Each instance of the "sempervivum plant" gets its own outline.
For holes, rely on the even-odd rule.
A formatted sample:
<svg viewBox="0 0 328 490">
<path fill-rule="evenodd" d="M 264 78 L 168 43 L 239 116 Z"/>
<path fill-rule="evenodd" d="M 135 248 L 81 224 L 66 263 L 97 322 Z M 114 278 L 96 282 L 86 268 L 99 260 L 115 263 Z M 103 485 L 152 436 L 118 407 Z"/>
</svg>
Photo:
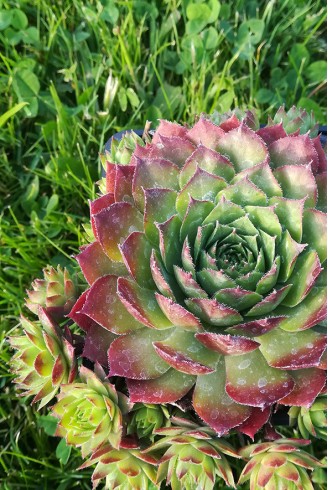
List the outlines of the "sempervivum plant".
<svg viewBox="0 0 328 490">
<path fill-rule="evenodd" d="M 105 380 L 104 373 L 101 373 L 103 379 L 99 379 L 97 375 L 82 365 L 79 372 L 80 382 L 69 384 L 63 384 L 58 398 L 58 402 L 52 408 L 54 415 L 59 418 L 59 423 L 57 429 L 56 435 L 66 438 L 67 443 L 81 447 L 82 455 L 85 456 L 93 452 L 105 443 L 109 442 L 114 447 L 119 447 L 122 435 L 122 423 L 123 415 L 129 411 L 130 407 L 126 396 L 121 393 L 116 391 L 115 387 Z"/>
<path fill-rule="evenodd" d="M 95 240 L 76 257 L 90 286 L 75 305 L 69 316 L 86 330 L 85 356 L 92 360 L 109 361 L 110 376 L 125 377 L 132 402 L 153 403 L 174 403 L 193 389 L 193 407 L 198 416 L 221 435 L 233 428 L 252 435 L 269 419 L 273 403 L 298 406 L 311 404 L 325 383 L 322 359 L 326 338 L 316 326 L 324 319 L 326 299 L 322 270 L 326 257 L 324 213 L 316 208 L 318 193 L 315 176 L 325 168 L 325 156 L 318 139 L 306 135 L 286 135 L 283 122 L 253 131 L 257 120 L 248 113 L 244 117 L 232 115 L 217 125 L 202 116 L 192 128 L 165 121 L 161 122 L 150 143 L 145 146 L 137 145 L 128 163 L 114 164 L 108 154 L 107 171 L 107 192 L 91 204 L 91 220 Z"/>
<path fill-rule="evenodd" d="M 239 483 L 243 483 L 250 480 L 250 488 L 256 490 L 275 490 L 279 489 L 288 490 L 314 490 L 307 470 L 312 471 L 314 468 L 323 466 L 321 462 L 300 448 L 310 443 L 308 440 L 288 439 L 280 439 L 272 443 L 263 443 L 251 445 L 241 449 L 240 454 L 244 459 L 249 459 L 240 476 Z"/>
<path fill-rule="evenodd" d="M 89 460 L 82 465 L 82 469 L 88 467 L 96 463 L 96 467 L 92 476 L 93 488 L 96 488 L 102 479 L 105 479 L 105 489 L 108 490 L 114 489 L 119 490 L 148 490 L 158 488 L 155 484 L 156 480 L 156 471 L 157 459 L 152 456 L 143 453 L 135 442 L 125 438 L 118 449 L 115 449 L 108 444 L 95 451 Z"/>
<path fill-rule="evenodd" d="M 76 258 L 89 286 L 67 312 L 65 290 L 59 294 L 62 319 L 66 317 L 65 330 L 57 333 L 64 338 L 74 322 L 73 331 L 80 327 L 84 333 L 83 348 L 76 352 L 79 368 L 76 380 L 63 376 L 59 385 L 50 381 L 59 401 L 52 408 L 59 420 L 57 433 L 91 457 L 82 467 L 97 464 L 92 483 L 96 486 L 103 478 L 106 489 L 134 490 L 159 488 L 165 481 L 174 490 L 209 490 L 234 485 L 240 459 L 252 457 L 257 474 L 249 479 L 251 488 L 284 489 L 311 488 L 306 468 L 311 458 L 305 451 L 299 452 L 300 441 L 262 443 L 263 439 L 279 437 L 273 427 L 289 406 L 303 414 L 306 409 L 318 434 L 323 418 L 316 415 L 314 400 L 323 393 L 326 378 L 324 353 L 327 341 L 322 328 L 326 313 L 325 263 L 326 259 L 326 219 L 325 210 L 326 159 L 312 115 L 294 108 L 287 112 L 281 108 L 265 127 L 260 127 L 255 113 L 238 110 L 228 114 L 200 117 L 191 128 L 162 120 L 153 134 L 146 128 L 143 139 L 131 132 L 112 144 L 112 150 L 101 157 L 107 174 L 100 183 L 100 196 L 90 203 L 91 224 L 88 233 L 92 243 L 84 245 Z M 20 340 L 11 344 L 24 352 L 18 368 L 33 379 L 36 355 Z M 44 284 L 34 286 L 27 305 L 34 311 L 40 303 L 51 316 Z M 239 445 L 245 445 L 245 436 L 256 440 L 256 446 L 238 452 Z M 250 473 L 245 469 L 239 482 L 247 484 Z M 270 478 L 262 477 L 262 461 Z M 61 288 L 52 284 L 50 297 Z M 292 435 L 294 429 L 284 428 L 282 432 Z M 43 354 L 50 367 L 51 357 Z"/>
<path fill-rule="evenodd" d="M 167 484 L 171 486 L 173 490 L 192 490 L 198 488 L 206 490 L 211 489 L 217 480 L 221 480 L 225 482 L 228 487 L 235 487 L 233 475 L 230 465 L 225 456 L 225 454 L 238 458 L 238 455 L 231 445 L 224 441 L 219 439 L 211 429 L 202 427 L 201 428 L 194 424 L 182 419 L 178 421 L 178 425 L 155 430 L 155 435 L 165 436 L 162 438 L 144 452 L 149 453 L 157 452 L 162 450 L 163 454 L 159 461 L 157 477 L 158 482 L 165 480 Z"/>
<path fill-rule="evenodd" d="M 70 332 L 66 335 L 62 332 L 57 324 L 51 319 L 46 310 L 39 306 L 38 312 L 39 322 L 33 322 L 22 316 L 21 319 L 21 325 L 23 328 L 23 335 L 12 336 L 9 340 L 11 345 L 17 351 L 12 359 L 11 364 L 12 371 L 16 376 L 15 381 L 19 389 L 25 390 L 22 395 L 34 395 L 33 403 L 40 401 L 39 407 L 46 405 L 58 392 L 62 383 L 72 383 L 75 379 L 77 367 Z"/>
<path fill-rule="evenodd" d="M 327 399 L 326 395 L 320 395 L 310 407 L 291 407 L 289 411 L 290 423 L 293 425 L 297 425 L 300 434 L 305 438 L 313 437 L 327 440 Z"/>
<path fill-rule="evenodd" d="M 56 269 L 50 266 L 43 269 L 44 279 L 35 279 L 32 284 L 32 289 L 27 291 L 28 297 L 26 301 L 26 305 L 33 313 L 37 314 L 39 306 L 43 306 L 51 317 L 57 320 L 61 320 L 65 315 L 69 313 L 78 296 L 78 290 L 73 278 L 65 267 L 63 270 L 59 265 Z"/>
</svg>

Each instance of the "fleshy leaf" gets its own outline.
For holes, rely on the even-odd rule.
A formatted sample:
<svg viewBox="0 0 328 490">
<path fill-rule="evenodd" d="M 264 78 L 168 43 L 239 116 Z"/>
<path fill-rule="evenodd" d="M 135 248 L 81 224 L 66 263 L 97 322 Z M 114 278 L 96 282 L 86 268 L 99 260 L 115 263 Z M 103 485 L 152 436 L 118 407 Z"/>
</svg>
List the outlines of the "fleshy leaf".
<svg viewBox="0 0 328 490">
<path fill-rule="evenodd" d="M 293 286 L 284 300 L 281 304 L 291 307 L 298 305 L 306 296 L 314 284 L 322 269 L 317 253 L 310 249 L 308 252 L 304 252 L 298 259 L 293 272 L 289 279 L 290 282 Z"/>
<path fill-rule="evenodd" d="M 227 200 L 237 204 L 243 207 L 247 205 L 260 206 L 265 206 L 267 202 L 267 198 L 264 192 L 256 186 L 250 181 L 248 177 L 245 178 L 232 185 L 230 185 L 218 193 L 216 199 L 217 203 L 223 197 Z"/>
<path fill-rule="evenodd" d="M 259 188 L 269 197 L 278 196 L 282 196 L 282 191 L 279 184 L 274 176 L 272 171 L 268 163 L 266 162 L 247 169 L 237 174 L 231 183 L 233 184 L 241 180 L 247 176 L 249 180 L 255 184 Z"/>
<path fill-rule="evenodd" d="M 113 376 L 115 375 L 140 380 L 157 378 L 163 374 L 169 369 L 169 365 L 160 358 L 153 347 L 153 342 L 165 339 L 168 335 L 167 331 L 163 331 L 145 328 L 143 330 L 120 337 L 112 343 L 108 352 L 108 356 L 110 365 L 110 375 Z"/>
<path fill-rule="evenodd" d="M 86 334 L 82 356 L 88 359 L 93 362 L 98 362 L 103 366 L 107 368 L 108 364 L 108 359 L 107 352 L 111 344 L 118 336 L 109 331 L 94 323 L 89 329 Z"/>
<path fill-rule="evenodd" d="M 158 329 L 165 329 L 171 327 L 172 325 L 162 312 L 157 303 L 155 297 L 154 292 L 140 287 L 132 280 L 125 278 L 118 278 L 118 284 L 117 293 L 121 301 L 130 314 L 139 322 L 151 328 Z"/>
<path fill-rule="evenodd" d="M 223 178 L 227 181 L 231 180 L 235 174 L 232 164 L 227 158 L 208 148 L 200 144 L 188 159 L 185 164 L 180 173 L 179 180 L 181 188 L 185 186 L 190 179 L 195 173 L 197 166 L 211 174 L 219 176 Z"/>
<path fill-rule="evenodd" d="M 133 231 L 143 231 L 143 221 L 142 216 L 136 208 L 127 202 L 113 203 L 111 206 L 103 210 L 94 217 L 98 237 L 101 245 L 109 258 L 115 261 L 122 262 L 121 254 L 118 245 L 122 243 Z"/>
<path fill-rule="evenodd" d="M 278 307 L 279 314 L 284 314 L 287 316 L 280 325 L 282 329 L 291 332 L 305 330 L 310 328 L 319 323 L 326 318 L 327 308 L 327 287 L 313 287 L 304 300 L 299 304 L 291 309 L 287 307 Z"/>
<path fill-rule="evenodd" d="M 311 170 L 309 167 L 294 165 L 286 165 L 275 169 L 274 175 L 278 181 L 283 191 L 284 198 L 297 199 L 305 199 L 305 207 L 314 207 L 317 201 L 317 188 L 315 179 Z M 294 185 L 296 181 L 298 185 Z"/>
<path fill-rule="evenodd" d="M 294 381 L 289 374 L 283 371 L 270 367 L 261 353 L 258 349 L 246 354 L 240 355 L 238 359 L 231 356 L 225 357 L 227 377 L 226 390 L 229 396 L 237 402 L 243 404 L 258 407 L 263 407 L 267 405 L 271 405 L 276 401 L 290 393 L 294 385 Z"/>
<path fill-rule="evenodd" d="M 187 209 L 189 202 L 189 196 L 190 196 L 198 200 L 209 200 L 214 202 L 216 196 L 218 192 L 226 187 L 226 181 L 221 177 L 209 173 L 198 167 L 192 177 L 179 193 L 176 202 L 176 208 L 180 216 L 183 217 Z"/>
<path fill-rule="evenodd" d="M 238 287 L 235 288 L 230 288 L 220 289 L 213 297 L 220 303 L 232 307 L 238 311 L 240 311 L 252 307 L 262 299 L 262 296 L 256 292 L 248 291 Z"/>
<path fill-rule="evenodd" d="M 128 201 L 133 203 L 132 190 L 132 186 L 133 178 L 135 170 L 135 165 L 116 165 L 115 185 L 114 192 L 115 202 L 124 201 Z"/>
<path fill-rule="evenodd" d="M 126 275 L 127 272 L 124 264 L 112 261 L 104 252 L 99 242 L 95 241 L 83 249 L 76 257 L 76 258 L 87 281 L 91 285 L 100 277 L 109 274 L 122 275 Z"/>
<path fill-rule="evenodd" d="M 276 236 L 280 241 L 282 230 L 281 225 L 273 207 L 250 206 L 246 206 L 245 210 L 247 213 L 249 218 L 252 222 L 256 228 L 260 229 L 272 236 Z"/>
<path fill-rule="evenodd" d="M 262 319 L 255 320 L 247 323 L 237 325 L 233 327 L 229 327 L 226 331 L 234 334 L 245 335 L 250 337 L 254 337 L 262 335 L 270 331 L 275 328 L 279 325 L 280 326 L 286 317 L 284 316 L 279 316 L 275 317 L 271 317 Z"/>
<path fill-rule="evenodd" d="M 220 353 L 224 355 L 238 355 L 253 351 L 259 347 L 259 343 L 258 342 L 245 337 L 222 334 L 211 333 L 205 332 L 207 333 L 197 333 L 195 336 L 200 342 L 210 349 Z"/>
<path fill-rule="evenodd" d="M 326 337 L 312 330 L 306 330 L 298 332 L 288 332 L 279 328 L 277 328 L 258 338 L 260 344 L 260 349 L 265 358 L 270 366 L 280 369 L 288 369 L 292 370 L 313 367 L 317 366 L 325 349 Z"/>
<path fill-rule="evenodd" d="M 89 293 L 83 306 L 81 312 L 88 316 L 103 327 L 117 334 L 124 334 L 144 327 L 143 325 L 132 316 L 129 313 L 117 296 L 117 276 L 108 275 L 98 279 L 90 288 Z"/>
<path fill-rule="evenodd" d="M 166 270 L 155 250 L 153 250 L 151 255 L 150 262 L 150 266 L 153 279 L 159 291 L 165 296 L 174 299 L 174 295 L 171 286 L 169 282 L 168 275 Z"/>
<path fill-rule="evenodd" d="M 182 224 L 180 232 L 180 238 L 182 242 L 188 236 L 190 242 L 194 242 L 197 232 L 198 226 L 202 224 L 204 220 L 213 209 L 214 205 L 211 201 L 201 200 L 196 200 L 190 196 L 190 200 Z"/>
<path fill-rule="evenodd" d="M 174 266 L 174 271 L 176 279 L 180 287 L 186 296 L 194 298 L 207 298 L 207 294 L 199 285 L 196 280 L 194 280 L 191 273 L 185 271 L 179 267 Z"/>
<path fill-rule="evenodd" d="M 127 384 L 130 395 L 130 401 L 134 403 L 136 402 L 153 403 L 171 403 L 181 398 L 191 389 L 195 382 L 195 377 L 184 373 L 181 373 L 173 369 L 169 369 L 168 371 L 158 378 L 151 380 L 127 380 Z"/>
<path fill-rule="evenodd" d="M 171 300 L 171 299 L 156 293 L 156 299 L 160 307 L 165 315 L 174 326 L 180 327 L 185 330 L 190 331 L 199 331 L 202 327 L 199 319 L 190 312 L 180 305 Z"/>
<path fill-rule="evenodd" d="M 214 371 L 214 367 L 218 357 L 216 353 L 205 348 L 201 343 L 197 341 L 193 333 L 180 330 L 175 330 L 170 337 L 163 341 L 158 342 L 154 342 L 154 346 L 159 356 L 160 356 L 171 366 L 181 372 L 194 375 L 210 373 Z"/>
<path fill-rule="evenodd" d="M 292 273 L 297 259 L 300 254 L 306 248 L 307 244 L 300 244 L 293 239 L 287 229 L 283 233 L 282 239 L 278 247 L 278 252 L 281 257 L 281 263 L 279 275 L 279 281 L 284 282 L 288 280 Z"/>
<path fill-rule="evenodd" d="M 184 165 L 188 157 L 192 154 L 196 147 L 189 141 L 185 138 L 182 138 L 178 136 L 172 136 L 168 137 L 159 135 L 158 143 L 156 143 L 155 147 L 152 152 L 152 157 L 161 158 L 167 159 L 174 163 L 180 167 Z"/>
<path fill-rule="evenodd" d="M 261 301 L 254 306 L 251 310 L 247 312 L 245 316 L 254 316 L 265 315 L 273 311 L 283 300 L 286 296 L 290 290 L 293 284 L 288 285 L 283 287 L 276 291 L 275 290 Z"/>
<path fill-rule="evenodd" d="M 201 144 L 209 148 L 214 150 L 217 148 L 219 140 L 225 135 L 224 130 L 220 128 L 207 119 L 201 116 L 194 126 L 189 130 L 186 136 L 190 140 L 197 146 Z"/>
<path fill-rule="evenodd" d="M 184 138 L 188 132 L 188 128 L 187 128 L 176 123 L 171 122 L 166 120 L 160 120 L 160 123 L 155 132 L 152 139 L 152 143 L 158 143 L 160 140 L 159 135 L 168 137 L 177 136 L 181 138 Z"/>
<path fill-rule="evenodd" d="M 307 209 L 304 211 L 303 222 L 303 242 L 308 243 L 310 247 L 317 251 L 319 258 L 322 264 L 326 260 L 327 256 L 327 218 L 326 214 L 318 210 L 314 209 Z"/>
<path fill-rule="evenodd" d="M 318 193 L 318 197 L 317 208 L 322 211 L 325 212 L 327 211 L 327 171 L 315 176 Z"/>
<path fill-rule="evenodd" d="M 319 162 L 317 153 L 311 139 L 308 135 L 302 135 L 295 137 L 291 136 L 287 136 L 274 142 L 269 146 L 269 150 L 271 163 L 274 168 L 280 167 L 284 165 L 304 165 L 311 164 L 313 173 L 317 172 Z"/>
<path fill-rule="evenodd" d="M 275 285 L 276 285 L 280 269 L 280 267 L 281 261 L 280 256 L 276 256 L 275 260 L 270 270 L 261 278 L 257 284 L 256 288 L 256 292 L 263 295 L 272 290 Z"/>
<path fill-rule="evenodd" d="M 234 288 L 236 285 L 234 281 L 228 276 L 224 274 L 222 270 L 207 269 L 203 269 L 197 273 L 197 278 L 201 285 L 208 294 L 211 295 L 215 294 L 219 289 L 230 288 Z"/>
<path fill-rule="evenodd" d="M 179 233 L 181 225 L 181 221 L 177 215 L 174 215 L 165 222 L 160 224 L 156 225 L 159 231 L 159 246 L 162 259 L 168 272 L 171 273 L 175 264 L 180 264 L 181 260 L 181 255 L 182 243 L 179 239 Z"/>
<path fill-rule="evenodd" d="M 247 435 L 254 440 L 254 436 L 268 420 L 270 416 L 270 409 L 269 407 L 262 409 L 258 407 L 253 407 L 250 417 L 244 422 L 238 426 L 238 431 L 243 433 Z"/>
<path fill-rule="evenodd" d="M 246 406 L 240 405 L 234 402 L 226 392 L 225 387 L 225 375 L 224 360 L 218 364 L 216 372 L 208 375 L 198 376 L 193 396 L 193 406 L 198 415 L 220 435 L 227 433 L 232 428 L 237 426 L 246 420 L 251 415 L 251 408 Z"/>
<path fill-rule="evenodd" d="M 261 138 L 244 124 L 242 123 L 239 127 L 228 132 L 219 141 L 217 150 L 224 155 L 229 157 L 237 170 L 239 172 L 247 168 L 252 167 L 264 161 L 268 158 L 268 152 L 266 146 Z"/>
<path fill-rule="evenodd" d="M 228 307 L 219 303 L 214 299 L 191 298 L 184 301 L 188 307 L 195 315 L 199 317 L 206 322 L 212 325 L 221 326 L 229 326 L 237 323 L 241 321 L 242 319 L 241 315 L 239 314 L 237 310 Z"/>
<path fill-rule="evenodd" d="M 144 189 L 145 202 L 144 223 L 144 228 L 147 238 L 158 247 L 159 241 L 159 233 L 155 223 L 163 223 L 176 214 L 175 203 L 177 194 L 175 191 L 168 189 Z"/>
<path fill-rule="evenodd" d="M 291 406 L 300 406 L 309 408 L 312 404 L 324 386 L 326 381 L 326 376 L 324 371 L 316 368 L 311 368 L 307 369 L 301 369 L 290 372 L 295 382 L 294 390 L 288 395 L 279 401 L 280 404 Z"/>
<path fill-rule="evenodd" d="M 288 135 L 287 134 L 283 127 L 282 121 L 278 124 L 270 126 L 268 125 L 264 127 L 257 130 L 256 132 L 265 142 L 268 145 L 281 138 L 283 138 Z"/>
<path fill-rule="evenodd" d="M 151 289 L 155 287 L 150 268 L 150 259 L 152 251 L 152 247 L 148 241 L 144 233 L 138 232 L 132 232 L 120 247 L 123 260 L 128 270 L 132 276 L 140 286 Z"/>
<path fill-rule="evenodd" d="M 143 189 L 163 188 L 166 189 L 179 190 L 178 180 L 179 168 L 170 161 L 160 158 L 151 158 L 149 159 L 137 159 L 133 182 L 133 195 L 135 202 L 139 209 L 144 210 L 144 194 Z"/>
<path fill-rule="evenodd" d="M 272 197 L 269 201 L 269 205 L 274 205 L 276 215 L 278 216 L 280 223 L 284 225 L 289 232 L 293 239 L 300 243 L 302 236 L 302 225 L 304 205 L 305 199 L 296 200 L 298 199 L 289 199 L 281 197 Z"/>
<path fill-rule="evenodd" d="M 236 220 L 245 216 L 245 212 L 242 207 L 230 201 L 227 201 L 223 196 L 214 208 L 204 221 L 204 224 L 211 223 L 217 221 L 219 221 L 222 225 L 226 224 L 230 224 L 232 221 Z"/>
</svg>

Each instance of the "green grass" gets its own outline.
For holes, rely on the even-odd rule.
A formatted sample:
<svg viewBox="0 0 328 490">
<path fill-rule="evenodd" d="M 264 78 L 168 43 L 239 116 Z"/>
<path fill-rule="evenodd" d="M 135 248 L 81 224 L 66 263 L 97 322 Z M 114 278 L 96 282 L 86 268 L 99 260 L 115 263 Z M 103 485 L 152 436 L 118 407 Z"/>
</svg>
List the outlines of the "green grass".
<svg viewBox="0 0 328 490">
<path fill-rule="evenodd" d="M 4 489 L 41 489 L 90 488 L 90 472 L 74 472 L 82 461 L 74 450 L 65 466 L 56 455 L 57 440 L 44 432 L 39 414 L 30 407 L 30 399 L 17 397 L 7 365 L 11 354 L 5 340 L 9 332 L 16 327 L 19 315 L 24 309 L 25 290 L 46 264 L 75 265 L 72 256 L 86 239 L 83 225 L 88 224 L 88 200 L 96 196 L 97 189 L 94 183 L 100 176 L 99 153 L 108 138 L 121 129 L 142 127 L 147 119 L 155 121 L 160 117 L 190 122 L 200 112 L 225 111 L 237 106 L 257 108 L 262 121 L 283 102 L 288 107 L 295 104 L 314 110 L 319 122 L 326 123 L 326 50 L 325 33 L 326 11 L 320 0 L 244 1 L 238 0 L 219 3 L 215 0 L 194 7 L 191 0 L 167 0 L 163 1 L 65 0 L 53 2 L 46 0 L 2 0 L 0 10 L 0 116 L 0 214 L 0 340 L 0 487 Z"/>
</svg>

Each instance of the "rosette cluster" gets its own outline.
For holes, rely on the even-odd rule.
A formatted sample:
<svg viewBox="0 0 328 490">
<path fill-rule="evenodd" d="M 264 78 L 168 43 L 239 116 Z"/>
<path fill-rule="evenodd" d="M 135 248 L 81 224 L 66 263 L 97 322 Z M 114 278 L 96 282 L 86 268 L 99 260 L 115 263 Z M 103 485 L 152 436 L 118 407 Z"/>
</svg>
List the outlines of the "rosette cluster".
<svg viewBox="0 0 328 490">
<path fill-rule="evenodd" d="M 95 240 L 81 251 L 77 259 L 90 288 L 77 300 L 69 316 L 87 332 L 83 356 L 109 367 L 110 375 L 125 378 L 131 401 L 155 404 L 176 402 L 193 388 L 192 401 L 195 412 L 220 435 L 234 428 L 252 436 L 269 419 L 271 406 L 277 402 L 284 405 L 310 406 L 325 384 L 323 355 L 327 339 L 319 327 L 327 312 L 323 268 L 326 258 L 325 215 L 319 208 L 326 159 L 318 137 L 312 138 L 310 134 L 286 133 L 282 122 L 259 129 L 251 112 L 239 119 L 234 114 L 215 124 L 203 116 L 190 128 L 162 120 L 151 141 L 144 146 L 137 144 L 122 164 L 107 160 L 106 193 L 91 203 L 91 222 Z"/>
</svg>

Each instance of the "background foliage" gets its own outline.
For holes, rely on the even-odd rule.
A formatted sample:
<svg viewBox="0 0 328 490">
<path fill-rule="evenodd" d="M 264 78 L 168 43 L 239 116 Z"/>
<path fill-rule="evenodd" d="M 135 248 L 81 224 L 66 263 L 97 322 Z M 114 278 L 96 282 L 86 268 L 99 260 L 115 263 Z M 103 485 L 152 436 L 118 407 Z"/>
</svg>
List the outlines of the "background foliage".
<svg viewBox="0 0 328 490">
<path fill-rule="evenodd" d="M 122 128 L 141 128 L 147 119 L 154 121 L 163 118 L 192 122 L 195 114 L 202 112 L 225 111 L 237 106 L 256 108 L 262 120 L 284 102 L 287 108 L 294 104 L 313 110 L 320 123 L 326 123 L 326 11 L 321 0 L 238 0 L 222 2 L 215 0 L 120 0 L 16 0 L 1 0 L 0 7 L 0 279 L 0 486 L 4 489 L 43 489 L 90 488 L 90 472 L 74 472 L 80 461 L 78 455 L 50 435 L 54 433 L 54 420 L 43 412 L 36 415 L 27 398 L 18 399 L 6 364 L 11 354 L 4 338 L 17 324 L 24 300 L 25 290 L 46 264 L 76 266 L 72 256 L 85 240 L 84 224 L 88 222 L 88 199 L 93 199 L 97 192 L 94 184 L 100 173 L 98 155 L 107 139 Z M 324 488 L 320 481 L 318 473 L 318 488 Z"/>
</svg>

